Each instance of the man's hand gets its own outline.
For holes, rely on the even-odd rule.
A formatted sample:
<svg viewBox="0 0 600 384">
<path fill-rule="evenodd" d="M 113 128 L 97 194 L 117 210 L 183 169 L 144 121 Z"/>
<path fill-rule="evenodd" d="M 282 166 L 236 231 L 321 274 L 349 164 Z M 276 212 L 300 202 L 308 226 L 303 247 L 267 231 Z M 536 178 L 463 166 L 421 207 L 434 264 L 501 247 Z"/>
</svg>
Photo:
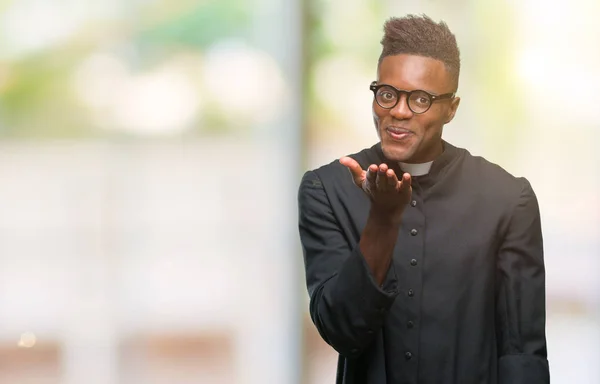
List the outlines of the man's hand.
<svg viewBox="0 0 600 384">
<path fill-rule="evenodd" d="M 353 159 L 349 157 L 344 157 L 340 159 L 340 163 L 348 168 L 353 178 L 355 184 L 363 190 L 369 197 L 372 203 L 372 208 L 378 216 L 388 217 L 390 219 L 399 219 L 403 212 L 411 197 L 412 191 L 410 174 L 404 173 L 399 181 L 394 171 L 385 164 L 371 164 L 366 171 L 362 169 L 358 163 Z"/>
</svg>

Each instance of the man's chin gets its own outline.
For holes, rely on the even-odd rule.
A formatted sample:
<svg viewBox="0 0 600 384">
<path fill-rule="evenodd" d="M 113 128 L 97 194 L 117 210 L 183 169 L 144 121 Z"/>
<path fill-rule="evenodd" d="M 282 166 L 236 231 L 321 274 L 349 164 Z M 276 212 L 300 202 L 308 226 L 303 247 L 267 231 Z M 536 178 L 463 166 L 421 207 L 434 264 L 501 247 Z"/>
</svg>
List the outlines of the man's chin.
<svg viewBox="0 0 600 384">
<path fill-rule="evenodd" d="M 407 162 L 412 157 L 413 153 L 412 146 L 407 146 L 397 145 L 386 143 L 382 143 L 382 150 L 384 155 L 388 160 L 396 162 Z"/>
</svg>

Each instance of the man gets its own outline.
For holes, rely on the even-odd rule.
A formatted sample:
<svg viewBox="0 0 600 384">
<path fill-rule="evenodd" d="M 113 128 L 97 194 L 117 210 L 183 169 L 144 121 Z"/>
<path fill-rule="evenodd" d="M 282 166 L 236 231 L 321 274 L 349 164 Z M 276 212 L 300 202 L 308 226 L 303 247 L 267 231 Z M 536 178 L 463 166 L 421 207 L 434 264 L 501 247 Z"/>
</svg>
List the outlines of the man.
<svg viewBox="0 0 600 384">
<path fill-rule="evenodd" d="M 299 190 L 299 229 L 304 254 L 311 317 L 323 339 L 339 352 L 337 383 L 492 384 L 534 384 L 549 383 L 545 333 L 545 272 L 539 210 L 536 197 L 528 180 L 511 176 L 498 166 L 442 140 L 442 127 L 453 119 L 461 100 L 456 95 L 460 66 L 459 51 L 454 36 L 444 22 L 436 23 L 427 17 L 391 18 L 385 25 L 377 80 L 370 87 L 374 94 L 373 115 L 380 142 L 370 148 L 304 174 Z"/>
</svg>

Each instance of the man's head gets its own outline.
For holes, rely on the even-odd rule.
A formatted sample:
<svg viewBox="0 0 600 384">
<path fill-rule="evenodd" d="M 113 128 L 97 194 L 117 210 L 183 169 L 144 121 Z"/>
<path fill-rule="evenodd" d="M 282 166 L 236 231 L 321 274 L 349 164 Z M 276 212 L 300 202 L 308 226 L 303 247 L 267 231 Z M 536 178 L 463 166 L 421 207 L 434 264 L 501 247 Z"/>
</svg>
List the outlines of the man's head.
<svg viewBox="0 0 600 384">
<path fill-rule="evenodd" d="M 383 47 L 378 66 L 378 79 L 372 88 L 376 96 L 373 101 L 373 114 L 375 123 L 385 156 L 390 160 L 414 163 L 428 162 L 435 159 L 442 151 L 441 137 L 444 124 L 452 120 L 458 107 L 460 99 L 451 95 L 457 91 L 460 68 L 460 59 L 455 37 L 444 22 L 436 23 L 426 16 L 408 16 L 401 18 L 392 18 L 384 24 L 384 36 L 381 42 Z M 427 94 L 414 92 L 410 95 L 396 90 L 407 91 L 422 90 L 434 97 L 430 98 Z M 436 100 L 436 95 L 442 97 Z"/>
</svg>

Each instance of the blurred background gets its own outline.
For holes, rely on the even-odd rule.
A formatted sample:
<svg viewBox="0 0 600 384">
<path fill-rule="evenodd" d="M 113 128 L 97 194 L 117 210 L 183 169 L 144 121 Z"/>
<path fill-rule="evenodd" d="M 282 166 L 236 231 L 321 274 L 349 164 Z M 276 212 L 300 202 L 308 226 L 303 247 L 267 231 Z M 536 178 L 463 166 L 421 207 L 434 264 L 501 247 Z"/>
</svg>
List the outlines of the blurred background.
<svg viewBox="0 0 600 384">
<path fill-rule="evenodd" d="M 597 103 L 600 86 L 600 3 L 596 0 L 502 1 L 230 0 L 0 0 L 0 384 L 111 384 L 262 383 L 319 384 L 334 383 L 336 355 L 318 336 L 309 318 L 301 250 L 297 233 L 296 192 L 303 172 L 376 143 L 368 85 L 375 77 L 383 23 L 388 17 L 420 12 L 446 21 L 456 35 L 462 54 L 459 112 L 444 134 L 447 140 L 531 180 L 541 205 L 547 273 L 547 332 L 552 383 L 600 384 L 600 284 L 597 278 L 600 267 L 600 113 Z"/>
</svg>

